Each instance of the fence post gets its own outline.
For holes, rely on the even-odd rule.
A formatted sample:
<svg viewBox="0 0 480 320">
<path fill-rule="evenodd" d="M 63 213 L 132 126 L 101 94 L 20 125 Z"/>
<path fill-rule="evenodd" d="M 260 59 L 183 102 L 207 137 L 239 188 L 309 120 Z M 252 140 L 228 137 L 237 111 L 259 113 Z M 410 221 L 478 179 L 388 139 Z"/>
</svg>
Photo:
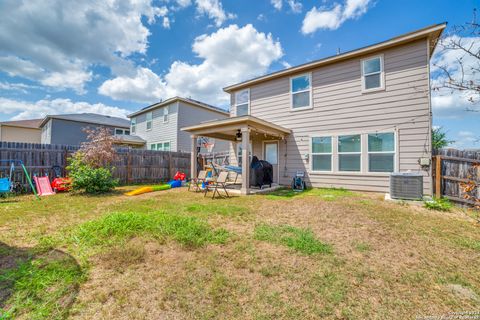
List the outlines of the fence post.
<svg viewBox="0 0 480 320">
<path fill-rule="evenodd" d="M 171 152 L 167 153 L 169 154 L 169 175 L 168 179 L 173 179 L 173 178 L 174 172 L 173 174 L 174 167 L 172 161 L 173 163 L 173 159 L 172 154 Z"/>
<path fill-rule="evenodd" d="M 442 197 L 441 196 L 441 190 L 442 176 L 441 167 L 442 159 L 441 155 L 436 155 L 435 158 L 435 162 L 436 166 L 435 171 L 435 196 L 438 198 Z"/>
<path fill-rule="evenodd" d="M 132 156 L 130 150 L 127 153 L 127 184 L 129 184 L 131 183 L 132 169 L 131 164 L 131 160 Z"/>
</svg>

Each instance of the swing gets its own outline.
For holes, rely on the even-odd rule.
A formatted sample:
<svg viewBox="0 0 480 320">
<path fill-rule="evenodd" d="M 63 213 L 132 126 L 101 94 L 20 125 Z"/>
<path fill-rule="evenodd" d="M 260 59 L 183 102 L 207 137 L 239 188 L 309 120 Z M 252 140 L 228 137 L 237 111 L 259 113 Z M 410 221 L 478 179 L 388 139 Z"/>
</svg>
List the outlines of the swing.
<svg viewBox="0 0 480 320">
<path fill-rule="evenodd" d="M 14 163 L 12 162 L 10 166 L 10 172 L 9 177 L 6 177 L 0 178 L 0 193 L 6 193 L 11 192 L 12 184 L 12 178 L 14 170 Z"/>
</svg>

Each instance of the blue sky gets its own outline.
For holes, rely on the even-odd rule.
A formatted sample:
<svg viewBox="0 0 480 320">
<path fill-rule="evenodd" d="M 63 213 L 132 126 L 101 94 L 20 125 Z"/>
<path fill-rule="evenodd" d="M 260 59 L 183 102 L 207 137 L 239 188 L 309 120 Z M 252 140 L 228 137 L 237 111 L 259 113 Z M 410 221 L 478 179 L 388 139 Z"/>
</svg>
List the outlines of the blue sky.
<svg viewBox="0 0 480 320">
<path fill-rule="evenodd" d="M 224 86 L 267 73 L 335 54 L 338 49 L 343 52 L 382 41 L 400 34 L 445 21 L 451 26 L 471 20 L 473 8 L 479 1 L 433 1 L 339 0 L 335 1 L 261 0 L 193 0 L 69 1 L 65 0 L 39 1 L 1 0 L 0 8 L 0 120 L 38 118 L 50 113 L 95 112 L 121 116 L 172 95 L 189 96 L 224 108 L 228 108 L 228 97 L 220 90 Z M 465 112 L 466 101 L 462 96 L 447 94 L 434 98 L 434 124 L 445 128 L 457 147 L 480 147 L 475 137 L 480 137 L 480 113 Z"/>
</svg>

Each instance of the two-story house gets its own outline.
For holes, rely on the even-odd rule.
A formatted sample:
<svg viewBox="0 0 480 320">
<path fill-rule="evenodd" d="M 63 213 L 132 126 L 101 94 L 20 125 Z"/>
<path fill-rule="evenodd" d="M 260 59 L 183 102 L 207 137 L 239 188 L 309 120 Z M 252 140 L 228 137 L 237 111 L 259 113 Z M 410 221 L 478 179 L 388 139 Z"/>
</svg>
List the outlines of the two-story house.
<svg viewBox="0 0 480 320">
<path fill-rule="evenodd" d="M 153 104 L 129 115 L 130 121 L 130 130 L 131 134 L 139 137 L 146 141 L 146 148 L 153 150 L 167 151 L 190 152 L 191 148 L 191 143 L 190 134 L 179 129 L 183 127 L 203 122 L 227 118 L 229 115 L 228 111 L 188 98 L 175 97 Z M 228 151 L 229 147 L 225 141 L 219 140 L 218 141 L 212 140 L 213 146 L 212 152 Z M 196 140 L 194 146 L 199 145 Z"/>
<path fill-rule="evenodd" d="M 388 192 L 391 172 L 421 171 L 424 176 L 424 194 L 431 194 L 431 115 L 429 62 L 438 39 L 447 24 L 439 24 L 396 37 L 383 42 L 283 70 L 226 87 L 224 91 L 231 95 L 230 118 L 182 128 L 191 134 L 193 139 L 198 135 L 214 137 L 231 141 L 231 152 L 232 160 L 242 166 L 242 194 L 249 194 L 249 159 L 252 154 L 271 162 L 274 167 L 276 183 L 289 186 L 296 171 L 304 171 L 309 185 L 316 187 L 338 187 L 367 191 Z M 196 161 L 192 161 L 192 173 L 196 172 Z M 192 149 L 192 159 L 196 157 Z"/>
</svg>

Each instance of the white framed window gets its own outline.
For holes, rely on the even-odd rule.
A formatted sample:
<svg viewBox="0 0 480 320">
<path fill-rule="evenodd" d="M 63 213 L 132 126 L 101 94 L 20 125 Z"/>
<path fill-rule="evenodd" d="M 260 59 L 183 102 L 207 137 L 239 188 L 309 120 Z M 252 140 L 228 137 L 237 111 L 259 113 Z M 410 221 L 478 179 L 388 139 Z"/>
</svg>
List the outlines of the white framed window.
<svg viewBox="0 0 480 320">
<path fill-rule="evenodd" d="M 332 136 L 325 136 L 323 137 L 311 137 L 311 170 L 318 172 L 332 172 Z"/>
<path fill-rule="evenodd" d="M 391 172 L 395 171 L 395 157 L 396 153 L 395 132 L 387 132 L 385 133 L 376 133 L 368 134 L 368 172 Z"/>
<path fill-rule="evenodd" d="M 132 117 L 134 118 L 131 118 L 131 133 L 134 134 L 136 133 L 136 117 Z"/>
<path fill-rule="evenodd" d="M 338 170 L 341 172 L 360 172 L 362 167 L 361 162 L 362 155 L 361 138 L 361 134 L 355 134 L 353 135 L 342 135 L 338 136 L 337 151 L 338 149 Z"/>
<path fill-rule="evenodd" d="M 128 135 L 130 134 L 130 130 L 126 129 L 119 128 L 115 128 L 114 135 Z"/>
<path fill-rule="evenodd" d="M 245 89 L 235 93 L 235 104 L 236 116 L 241 116 L 250 114 L 250 89 Z"/>
<path fill-rule="evenodd" d="M 150 144 L 150 150 L 163 151 L 171 151 L 171 144 L 168 140 L 167 142 L 163 142 L 155 143 Z"/>
<path fill-rule="evenodd" d="M 312 107 L 311 80 L 311 73 L 309 73 L 290 78 L 291 105 L 291 110 L 297 110 L 308 109 Z"/>
<path fill-rule="evenodd" d="M 169 106 L 165 106 L 163 109 L 163 123 L 168 123 L 169 117 Z"/>
<path fill-rule="evenodd" d="M 152 129 L 153 121 L 153 113 L 151 112 L 147 112 L 146 115 L 146 129 L 147 131 Z"/>
<path fill-rule="evenodd" d="M 384 71 L 384 59 L 382 54 L 378 56 L 372 57 L 361 60 L 362 87 L 362 91 L 366 92 L 371 91 L 382 90 L 385 88 Z"/>
</svg>

